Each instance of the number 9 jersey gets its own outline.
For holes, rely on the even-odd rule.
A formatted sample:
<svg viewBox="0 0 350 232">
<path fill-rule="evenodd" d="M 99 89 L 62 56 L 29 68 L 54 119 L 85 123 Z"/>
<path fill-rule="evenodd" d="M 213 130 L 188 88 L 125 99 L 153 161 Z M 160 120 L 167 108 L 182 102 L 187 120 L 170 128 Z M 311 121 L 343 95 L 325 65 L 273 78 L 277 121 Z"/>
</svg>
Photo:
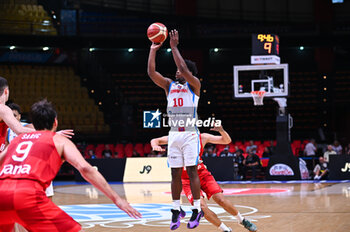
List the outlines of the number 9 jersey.
<svg viewBox="0 0 350 232">
<path fill-rule="evenodd" d="M 0 179 L 26 179 L 38 181 L 44 190 L 47 188 L 58 172 L 62 163 L 62 160 L 56 149 L 53 139 L 55 132 L 47 131 L 40 131 L 36 132 L 21 134 L 12 141 L 9 146 L 2 165 L 0 169 Z"/>
</svg>

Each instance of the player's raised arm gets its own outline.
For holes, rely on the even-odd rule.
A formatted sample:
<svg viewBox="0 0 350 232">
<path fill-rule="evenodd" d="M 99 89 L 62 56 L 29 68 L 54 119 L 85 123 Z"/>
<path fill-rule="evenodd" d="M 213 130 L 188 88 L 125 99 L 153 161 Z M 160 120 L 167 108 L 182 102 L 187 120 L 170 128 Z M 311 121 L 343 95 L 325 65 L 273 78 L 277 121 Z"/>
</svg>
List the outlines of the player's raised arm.
<svg viewBox="0 0 350 232">
<path fill-rule="evenodd" d="M 179 43 L 179 37 L 178 32 L 177 30 L 173 30 L 169 32 L 170 40 L 170 45 L 171 47 L 174 60 L 178 69 L 181 73 L 185 79 L 190 85 L 193 89 L 194 93 L 199 97 L 200 93 L 201 84 L 198 78 L 194 76 L 188 68 L 177 47 Z"/>
<path fill-rule="evenodd" d="M 35 131 L 34 129 L 22 126 L 22 124 L 15 118 L 11 109 L 7 106 L 3 104 L 0 104 L 0 118 L 5 122 L 7 126 L 17 134 L 26 133 L 32 132 Z"/>
<path fill-rule="evenodd" d="M 216 136 L 211 134 L 205 133 L 201 134 L 203 142 L 203 143 L 222 144 L 228 144 L 231 142 L 231 138 L 228 133 L 224 130 L 222 126 L 218 127 L 215 127 L 210 130 L 215 131 L 216 131 L 220 133 L 220 136 Z"/>
<path fill-rule="evenodd" d="M 158 44 L 152 43 L 149 54 L 147 71 L 149 76 L 155 84 L 164 89 L 167 95 L 168 93 L 169 86 L 172 81 L 172 80 L 163 76 L 163 75 L 156 71 L 156 64 L 155 60 L 157 51 L 161 46 L 163 44 Z"/>
<path fill-rule="evenodd" d="M 54 141 L 57 149 L 59 153 L 63 155 L 64 159 L 78 170 L 84 178 L 86 180 L 102 192 L 109 198 L 113 201 L 114 204 L 118 206 L 121 210 L 125 211 L 130 217 L 136 218 L 140 218 L 141 214 L 136 210 L 132 207 L 131 207 L 127 201 L 119 196 L 111 187 L 107 182 L 103 176 L 84 159 L 78 150 L 72 142 L 68 139 L 58 134 L 54 135 Z"/>
<path fill-rule="evenodd" d="M 164 149 L 159 145 L 164 145 L 168 144 L 168 136 L 162 136 L 164 137 L 155 138 L 151 140 L 151 145 L 153 150 L 156 151 L 165 151 L 165 149 Z"/>
</svg>

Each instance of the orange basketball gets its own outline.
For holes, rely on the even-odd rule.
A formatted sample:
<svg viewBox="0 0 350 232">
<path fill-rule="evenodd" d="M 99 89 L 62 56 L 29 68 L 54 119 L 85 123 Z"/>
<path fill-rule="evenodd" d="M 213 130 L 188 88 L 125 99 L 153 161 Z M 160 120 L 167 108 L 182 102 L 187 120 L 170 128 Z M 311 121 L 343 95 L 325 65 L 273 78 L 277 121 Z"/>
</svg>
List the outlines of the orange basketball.
<svg viewBox="0 0 350 232">
<path fill-rule="evenodd" d="M 150 25 L 147 30 L 147 35 L 150 41 L 151 41 L 155 43 L 161 43 L 165 41 L 167 37 L 168 33 L 168 31 L 165 25 L 161 23 L 154 23 Z"/>
</svg>

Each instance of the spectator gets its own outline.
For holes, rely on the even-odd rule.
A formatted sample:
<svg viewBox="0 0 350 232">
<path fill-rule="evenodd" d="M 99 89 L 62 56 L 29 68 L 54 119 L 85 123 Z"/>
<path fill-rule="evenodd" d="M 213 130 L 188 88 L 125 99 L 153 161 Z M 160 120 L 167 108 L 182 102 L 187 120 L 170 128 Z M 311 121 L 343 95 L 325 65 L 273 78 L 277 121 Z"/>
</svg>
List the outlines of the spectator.
<svg viewBox="0 0 350 232">
<path fill-rule="evenodd" d="M 329 155 L 336 155 L 337 153 L 333 150 L 333 146 L 332 145 L 328 145 L 327 147 L 327 151 L 324 153 L 323 157 L 325 162 L 329 162 Z"/>
<path fill-rule="evenodd" d="M 243 154 L 243 150 L 239 149 L 236 149 L 236 152 L 234 154 L 233 159 L 235 175 L 235 178 L 240 179 L 242 179 L 244 175 L 244 166 L 243 162 L 245 158 L 244 158 Z"/>
<path fill-rule="evenodd" d="M 96 159 L 96 156 L 93 150 L 91 149 L 89 150 L 88 151 L 87 158 L 94 159 Z"/>
<path fill-rule="evenodd" d="M 345 148 L 345 154 L 346 154 L 350 155 L 350 142 Z"/>
<path fill-rule="evenodd" d="M 307 143 L 304 150 L 304 154 L 307 156 L 315 156 L 317 148 L 316 150 L 316 144 L 315 139 L 311 139 L 309 143 Z"/>
<path fill-rule="evenodd" d="M 140 154 L 134 149 L 132 153 L 132 157 L 140 157 Z"/>
<path fill-rule="evenodd" d="M 335 140 L 333 145 L 333 149 L 336 153 L 337 154 L 342 154 L 342 151 L 343 149 L 339 142 L 336 140 Z"/>
<path fill-rule="evenodd" d="M 320 157 L 319 160 L 319 164 L 316 165 L 313 171 L 314 175 L 314 180 L 316 180 L 327 179 L 329 171 L 328 168 L 328 162 L 325 161 L 323 157 Z"/>
<path fill-rule="evenodd" d="M 235 153 L 240 152 L 240 154 L 243 154 L 245 152 L 237 146 L 235 146 Z"/>
<path fill-rule="evenodd" d="M 246 152 L 248 153 L 253 150 L 256 150 L 257 148 L 258 147 L 254 144 L 253 140 L 250 140 L 249 144 L 250 142 L 250 145 L 246 147 Z"/>
<path fill-rule="evenodd" d="M 206 149 L 203 155 L 205 157 L 216 157 L 217 156 L 216 153 L 215 154 L 212 147 L 210 147 Z"/>
<path fill-rule="evenodd" d="M 247 157 L 246 158 L 243 162 L 244 166 L 244 178 L 246 178 L 246 173 L 248 169 L 251 169 L 252 171 L 252 179 L 253 181 L 256 180 L 257 169 L 260 167 L 260 158 L 254 153 L 256 152 L 249 152 Z"/>
<path fill-rule="evenodd" d="M 220 154 L 220 157 L 233 157 L 233 154 L 229 152 L 229 147 L 228 144 Z"/>
<path fill-rule="evenodd" d="M 269 149 L 271 154 L 273 154 L 275 150 L 274 141 L 272 140 L 271 139 Z"/>
<path fill-rule="evenodd" d="M 113 153 L 110 148 L 111 147 L 107 144 L 105 144 L 105 147 L 103 151 L 102 152 L 102 158 L 112 158 L 113 154 Z"/>
<path fill-rule="evenodd" d="M 264 151 L 262 155 L 262 157 L 270 157 L 271 156 L 271 152 L 269 148 L 270 147 L 266 147 L 265 146 Z"/>
</svg>

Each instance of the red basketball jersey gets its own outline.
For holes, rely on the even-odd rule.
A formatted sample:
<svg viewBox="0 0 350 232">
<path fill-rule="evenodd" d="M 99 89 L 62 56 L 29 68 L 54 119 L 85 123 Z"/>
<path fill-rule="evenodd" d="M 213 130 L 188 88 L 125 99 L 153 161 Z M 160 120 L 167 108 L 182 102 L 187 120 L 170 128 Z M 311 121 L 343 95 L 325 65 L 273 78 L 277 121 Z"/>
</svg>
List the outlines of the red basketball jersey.
<svg viewBox="0 0 350 232">
<path fill-rule="evenodd" d="M 6 139 L 6 135 L 8 127 L 6 123 L 3 121 L 1 122 L 0 123 L 0 152 L 4 150 L 5 146 Z"/>
<path fill-rule="evenodd" d="M 46 189 L 54 178 L 58 172 L 62 163 L 61 157 L 57 151 L 53 140 L 54 132 L 48 131 L 38 131 L 36 132 L 21 134 L 12 141 L 8 148 L 3 164 L 0 169 L 0 179 L 28 179 L 37 181 Z"/>
</svg>

